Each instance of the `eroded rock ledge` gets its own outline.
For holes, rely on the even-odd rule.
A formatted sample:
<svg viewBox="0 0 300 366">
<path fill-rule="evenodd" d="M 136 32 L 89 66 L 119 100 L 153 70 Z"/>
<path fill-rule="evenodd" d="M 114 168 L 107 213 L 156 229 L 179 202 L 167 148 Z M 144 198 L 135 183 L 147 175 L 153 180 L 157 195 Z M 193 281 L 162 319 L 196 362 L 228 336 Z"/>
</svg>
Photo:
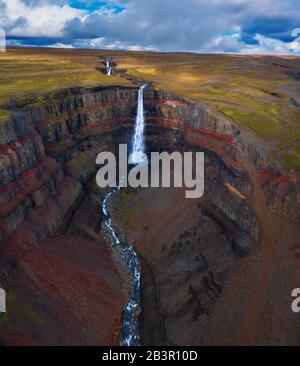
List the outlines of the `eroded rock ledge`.
<svg viewBox="0 0 300 366">
<path fill-rule="evenodd" d="M 22 344 L 20 332 L 24 332 L 24 342 L 50 344 L 61 343 L 60 316 L 51 330 L 45 328 L 51 320 L 46 314 L 35 314 L 35 308 L 27 296 L 34 298 L 52 314 L 55 308 L 52 301 L 62 301 L 61 296 L 65 297 L 61 318 L 67 312 L 79 323 L 87 320 L 85 326 L 67 330 L 66 344 L 77 344 L 73 336 L 76 332 L 83 344 L 117 344 L 123 307 L 126 300 L 126 290 L 122 283 L 121 270 L 101 243 L 100 232 L 101 213 L 95 206 L 95 195 L 101 195 L 91 183 L 96 173 L 95 158 L 100 151 L 117 151 L 118 144 L 128 142 L 131 136 L 136 108 L 136 89 L 112 87 L 91 89 L 71 89 L 51 98 L 43 105 L 34 100 L 22 106 L 10 105 L 15 112 L 13 119 L 0 125 L 0 215 L 1 285 L 9 291 L 12 313 L 0 320 L 0 338 L 7 344 Z M 206 151 L 206 191 L 204 199 L 200 201 L 199 218 L 204 213 L 217 227 L 222 227 L 226 240 L 238 255 L 247 255 L 251 248 L 270 239 L 270 221 L 265 219 L 267 210 L 297 224 L 299 217 L 299 209 L 297 184 L 250 142 L 242 132 L 227 119 L 213 114 L 206 107 L 163 91 L 145 90 L 145 104 L 147 123 L 147 144 L 149 151 L 166 150 Z M 87 219 L 82 226 L 75 221 L 79 211 L 89 212 L 91 208 L 98 212 L 92 217 L 81 215 Z M 74 305 L 86 285 L 90 287 L 80 310 Z M 109 315 L 103 321 L 105 331 L 101 331 L 101 315 L 93 310 L 97 302 L 98 309 Z M 83 266 L 82 282 L 73 288 L 71 283 Z M 86 262 L 79 260 L 81 245 L 86 251 Z M 94 265 L 98 267 L 97 280 L 92 274 Z M 25 295 L 20 289 L 26 284 L 30 289 Z M 70 268 L 70 272 L 61 270 L 61 277 L 56 275 L 62 267 Z M 21 306 L 30 307 L 30 312 L 19 311 Z M 95 318 L 99 319 L 99 327 L 92 326 Z M 99 298 L 93 298 L 94 291 L 99 293 Z M 94 242 L 101 247 L 98 254 Z M 191 289 L 190 296 L 197 297 Z M 55 239 L 56 234 L 64 234 Z M 49 261 L 49 271 L 45 267 Z M 40 334 L 34 333 L 38 327 Z M 58 251 L 57 242 L 61 243 Z"/>
</svg>

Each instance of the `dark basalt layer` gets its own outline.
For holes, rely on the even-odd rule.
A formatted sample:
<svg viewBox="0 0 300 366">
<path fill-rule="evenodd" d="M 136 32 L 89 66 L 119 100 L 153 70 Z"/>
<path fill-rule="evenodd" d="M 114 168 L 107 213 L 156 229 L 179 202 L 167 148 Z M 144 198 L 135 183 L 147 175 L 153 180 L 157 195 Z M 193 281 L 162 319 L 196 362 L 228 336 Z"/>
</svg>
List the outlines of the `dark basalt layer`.
<svg viewBox="0 0 300 366">
<path fill-rule="evenodd" d="M 196 319 L 222 304 L 223 289 L 226 276 L 222 274 L 233 271 L 240 257 L 266 248 L 261 267 L 266 263 L 273 268 L 268 259 L 278 240 L 278 222 L 282 222 L 280 242 L 285 241 L 290 249 L 296 245 L 293 235 L 299 222 L 298 186 L 250 140 L 245 132 L 241 131 L 226 118 L 214 114 L 205 107 L 166 92 L 149 89 L 145 91 L 146 129 L 148 151 L 205 151 L 206 182 L 205 195 L 199 202 L 182 202 L 182 210 L 172 210 L 168 220 L 175 220 L 173 214 L 184 219 L 189 209 L 196 218 L 192 220 L 194 229 L 186 235 L 176 226 L 167 246 L 165 240 L 158 241 L 153 259 L 147 248 L 152 243 L 142 238 L 141 233 L 147 223 L 127 233 L 122 224 L 121 207 L 117 207 L 116 219 L 125 236 L 135 238 L 137 248 L 143 257 L 145 290 L 143 319 L 145 341 L 160 344 L 177 344 L 212 343 L 212 339 L 203 335 L 207 326 L 215 321 L 213 314 L 207 318 L 197 334 L 198 322 L 192 326 L 186 317 Z M 74 258 L 80 257 L 80 244 L 87 250 L 85 276 L 93 270 L 95 241 L 101 247 L 100 229 L 101 213 L 96 204 L 102 193 L 93 184 L 96 171 L 95 158 L 100 151 L 117 151 L 118 144 L 130 142 L 136 109 L 137 89 L 112 88 L 74 89 L 61 93 L 44 104 L 31 102 L 22 106 L 10 106 L 15 112 L 13 120 L 0 124 L 0 192 L 1 284 L 18 305 L 12 305 L 12 312 L 0 319 L 0 338 L 6 344 L 19 344 L 19 334 L 25 332 L 29 343 L 55 344 L 60 341 L 59 316 L 50 332 L 40 336 L 41 328 L 34 316 L 26 316 L 26 326 L 18 312 L 18 307 L 28 305 L 28 299 L 18 294 L 23 282 L 33 282 L 33 288 L 27 291 L 51 314 L 54 310 L 52 301 L 58 300 L 62 291 L 67 298 L 60 316 L 62 320 L 66 311 L 78 322 L 81 310 L 73 306 L 73 289 L 79 297 L 83 289 L 70 286 L 70 295 L 64 284 L 70 279 L 62 269 L 58 279 L 51 270 L 44 271 L 40 263 L 34 264 L 42 283 L 25 272 L 23 263 L 33 264 L 36 258 L 56 257 L 55 243 L 59 241 L 66 247 L 59 266 L 73 266 Z M 98 253 L 107 266 L 98 265 L 99 275 L 103 280 L 103 287 L 91 278 L 86 307 L 81 311 L 93 313 L 96 301 L 106 316 L 104 332 L 93 338 L 90 325 L 67 331 L 66 344 L 76 344 L 78 338 L 85 344 L 117 344 L 122 314 L 128 291 L 122 267 L 112 259 L 109 252 Z M 175 325 L 176 319 L 191 325 L 181 337 Z M 43 292 L 45 282 L 52 283 L 51 291 L 46 291 L 50 301 L 39 295 L 36 286 Z M 152 319 L 162 331 L 153 333 L 150 326 Z M 78 245 L 74 251 L 68 249 L 71 236 Z M 157 224 L 162 236 L 171 224 L 166 220 L 164 228 Z M 184 273 L 173 282 L 168 279 L 175 273 Z M 217 242 L 216 252 L 208 245 L 212 240 Z M 156 307 L 155 314 L 160 314 L 151 319 L 151 307 Z M 227 298 L 224 312 L 232 305 Z M 191 242 L 189 251 L 184 250 L 187 241 Z M 175 291 L 179 283 L 183 284 L 182 291 Z M 99 298 L 92 298 L 93 291 L 99 292 Z M 59 232 L 64 235 L 58 239 L 52 237 Z M 294 267 L 293 258 L 289 265 L 292 272 Z M 160 298 L 161 303 L 154 301 L 152 296 Z M 251 294 L 252 289 L 249 285 L 247 295 Z M 269 337 L 262 334 L 260 341 Z M 75 277 L 77 269 L 71 267 Z M 45 324 L 51 319 L 43 318 Z M 82 267 L 78 258 L 78 269 Z"/>
</svg>

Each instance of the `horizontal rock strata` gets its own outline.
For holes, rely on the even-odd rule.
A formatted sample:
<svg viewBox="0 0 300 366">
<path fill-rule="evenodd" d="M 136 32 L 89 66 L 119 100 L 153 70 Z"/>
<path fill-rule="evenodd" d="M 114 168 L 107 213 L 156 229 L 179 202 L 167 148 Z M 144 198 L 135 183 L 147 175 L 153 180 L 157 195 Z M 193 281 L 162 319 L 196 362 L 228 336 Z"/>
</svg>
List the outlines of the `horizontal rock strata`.
<svg viewBox="0 0 300 366">
<path fill-rule="evenodd" d="M 17 310 L 10 317 L 11 324 L 0 319 L 0 339 L 6 344 L 36 344 L 40 338 L 43 344 L 55 344 L 63 342 L 59 328 L 61 319 L 55 312 L 59 309 L 53 302 L 57 301 L 63 304 L 63 314 L 67 314 L 76 323 L 73 328 L 66 323 L 66 344 L 118 344 L 118 332 L 121 326 L 121 309 L 127 299 L 120 278 L 121 269 L 111 260 L 111 254 L 101 249 L 104 245 L 99 235 L 101 216 L 100 210 L 95 216 L 85 213 L 97 210 L 95 203 L 89 200 L 96 191 L 89 182 L 94 179 L 97 169 L 95 162 L 97 154 L 102 151 L 117 152 L 118 144 L 130 142 L 136 110 L 137 89 L 133 88 L 110 87 L 90 89 L 71 89 L 49 98 L 45 105 L 33 100 L 29 104 L 9 106 L 14 111 L 13 119 L 0 123 L 0 283 L 8 292 Z M 226 118 L 213 113 L 206 107 L 164 91 L 157 91 L 149 88 L 145 93 L 146 129 L 147 146 L 149 151 L 205 151 L 205 196 L 201 203 L 209 220 L 231 230 L 224 231 L 224 235 L 237 255 L 246 255 L 256 245 L 265 241 L 267 224 L 264 218 L 266 209 L 296 224 L 299 219 L 298 184 L 268 158 L 261 149 L 256 148 L 239 128 Z M 30 301 L 23 289 L 24 285 L 30 287 L 28 293 L 37 298 L 37 305 Z M 197 299 L 200 289 L 191 284 L 190 295 Z M 212 281 L 209 269 L 201 271 L 204 281 Z M 25 311 L 26 321 L 22 322 L 22 311 L 17 311 L 23 306 L 30 309 Z M 218 296 L 219 288 L 215 284 L 212 296 Z M 79 293 L 86 293 L 86 300 L 77 298 Z M 80 211 L 83 225 L 76 223 Z M 81 263 L 81 245 L 86 254 Z M 176 244 L 169 254 L 174 257 Z M 31 313 L 36 305 L 39 314 Z M 64 236 L 53 238 L 63 230 Z M 158 266 L 168 265 L 167 260 Z M 202 311 L 199 306 L 195 316 Z M 78 271 L 79 283 L 75 280 Z M 43 309 L 45 302 L 50 303 Z"/>
</svg>

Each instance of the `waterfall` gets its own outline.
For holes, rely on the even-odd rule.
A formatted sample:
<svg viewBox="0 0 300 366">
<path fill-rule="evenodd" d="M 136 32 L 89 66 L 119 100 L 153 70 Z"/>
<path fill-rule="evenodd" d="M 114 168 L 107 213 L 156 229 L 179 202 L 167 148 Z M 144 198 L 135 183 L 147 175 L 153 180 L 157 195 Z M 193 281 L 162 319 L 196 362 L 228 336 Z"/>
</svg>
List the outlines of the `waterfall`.
<svg viewBox="0 0 300 366">
<path fill-rule="evenodd" d="M 106 61 L 107 75 L 110 76 L 112 75 L 112 67 L 110 66 L 110 62 L 108 61 Z"/>
<path fill-rule="evenodd" d="M 143 155 L 145 151 L 144 134 L 145 123 L 144 112 L 144 90 L 147 85 L 148 84 L 145 84 L 140 87 L 138 94 L 138 106 L 136 118 L 133 138 L 132 147 L 132 157 L 131 162 L 135 164 L 138 164 L 143 162 Z"/>
<path fill-rule="evenodd" d="M 108 243 L 121 257 L 123 262 L 127 268 L 129 276 L 131 281 L 132 287 L 131 295 L 124 311 L 121 335 L 121 341 L 124 346 L 140 346 L 140 325 L 139 316 L 141 311 L 141 307 L 140 303 L 141 299 L 141 265 L 138 255 L 135 251 L 133 246 L 128 243 L 122 241 L 118 233 L 114 227 L 109 211 L 109 202 L 114 195 L 120 192 L 123 178 L 122 176 L 118 187 L 106 193 L 101 204 L 103 215 L 103 227 Z M 138 97 L 138 106 L 135 126 L 133 140 L 132 163 L 138 164 L 144 161 L 142 155 L 145 151 L 144 136 L 144 117 L 143 92 L 147 84 L 140 86 Z M 107 75 L 109 75 L 109 68 L 111 69 L 109 62 L 107 60 L 106 64 L 108 71 Z"/>
</svg>

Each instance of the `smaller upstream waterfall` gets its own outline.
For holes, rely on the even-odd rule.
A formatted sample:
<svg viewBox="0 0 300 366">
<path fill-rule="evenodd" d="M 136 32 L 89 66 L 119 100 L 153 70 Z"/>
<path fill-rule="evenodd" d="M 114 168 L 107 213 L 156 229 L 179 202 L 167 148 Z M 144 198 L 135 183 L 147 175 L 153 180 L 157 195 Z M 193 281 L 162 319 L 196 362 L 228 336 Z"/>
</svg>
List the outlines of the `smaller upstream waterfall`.
<svg viewBox="0 0 300 366">
<path fill-rule="evenodd" d="M 107 75 L 110 76 L 112 75 L 112 67 L 110 66 L 110 62 L 108 61 L 106 61 Z"/>
<path fill-rule="evenodd" d="M 135 164 L 138 164 L 143 162 L 143 155 L 145 151 L 144 134 L 145 125 L 144 110 L 144 89 L 146 88 L 147 84 L 145 84 L 140 87 L 138 94 L 138 106 L 135 124 L 134 134 L 133 138 L 132 147 L 132 153 L 131 158 L 132 156 L 131 162 Z"/>
</svg>

